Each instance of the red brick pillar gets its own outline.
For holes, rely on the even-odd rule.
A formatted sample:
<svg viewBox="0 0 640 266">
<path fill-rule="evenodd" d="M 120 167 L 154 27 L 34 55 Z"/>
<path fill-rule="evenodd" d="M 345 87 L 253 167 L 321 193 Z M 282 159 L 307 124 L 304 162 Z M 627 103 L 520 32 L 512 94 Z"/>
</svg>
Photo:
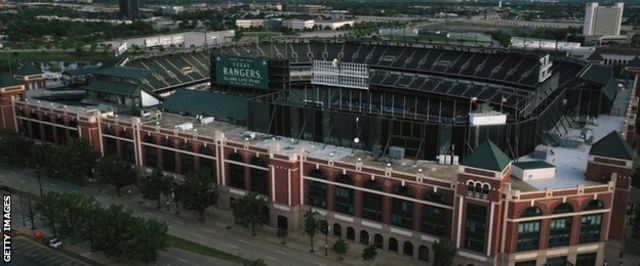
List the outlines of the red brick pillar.
<svg viewBox="0 0 640 266">
<path fill-rule="evenodd" d="M 327 188 L 327 210 L 333 211 L 334 209 L 335 190 L 335 186 L 330 184 L 329 184 Z M 330 172 L 327 175 L 327 180 L 332 182 L 335 181 L 335 174 Z"/>
<path fill-rule="evenodd" d="M 549 233 L 551 220 L 549 219 L 545 219 L 541 221 L 540 229 L 540 233 L 538 249 L 541 250 L 546 249 L 548 246 Z"/>
<path fill-rule="evenodd" d="M 578 245 L 579 244 L 580 234 L 581 220 L 582 216 L 575 215 L 577 216 L 573 216 L 572 222 L 570 242 L 570 246 Z"/>
<path fill-rule="evenodd" d="M 388 196 L 384 196 L 383 199 L 383 208 L 382 215 L 383 215 L 382 219 L 384 224 L 390 224 L 391 222 L 391 214 L 392 202 L 392 198 Z M 393 187 L 393 186 L 392 182 L 387 180 L 388 181 L 384 181 L 383 188 L 383 189 L 385 193 L 392 193 Z"/>
<path fill-rule="evenodd" d="M 363 191 L 358 189 L 359 190 L 354 190 L 354 216 L 358 217 L 362 217 L 363 205 Z M 354 177 L 354 186 L 359 187 L 363 187 L 364 181 L 365 178 L 361 175 L 357 173 Z"/>
<path fill-rule="evenodd" d="M 244 176 L 245 190 L 247 191 L 251 191 L 251 168 L 249 167 L 244 167 Z M 246 157 L 243 153 L 243 160 L 245 163 L 249 163 L 251 159 L 247 160 L 247 155 Z"/>
<path fill-rule="evenodd" d="M 199 171 L 201 166 L 201 161 L 200 163 L 201 157 L 197 156 L 193 156 L 194 168 L 197 171 Z M 192 144 L 192 149 L 195 154 L 200 154 L 201 150 L 202 150 L 203 144 L 199 144 L 194 142 Z M 211 173 L 213 178 L 214 176 L 215 178 L 215 170 L 214 173 Z"/>
<path fill-rule="evenodd" d="M 170 151 L 174 155 L 175 167 L 175 172 L 177 173 L 183 174 L 187 174 L 182 171 L 181 158 L 181 154 L 180 152 Z M 182 143 L 184 140 L 177 139 L 173 139 L 173 145 L 172 145 L 174 149 L 181 150 L 181 147 Z"/>
<path fill-rule="evenodd" d="M 420 203 L 414 203 L 413 206 L 413 217 L 412 221 L 413 221 L 412 227 L 414 231 L 420 232 L 421 231 L 422 219 L 422 212 L 424 205 Z M 424 197 L 423 198 L 424 193 L 422 188 L 415 187 L 413 188 L 414 192 L 415 198 L 419 199 L 423 199 Z M 410 189 L 412 188 L 411 186 Z"/>
</svg>

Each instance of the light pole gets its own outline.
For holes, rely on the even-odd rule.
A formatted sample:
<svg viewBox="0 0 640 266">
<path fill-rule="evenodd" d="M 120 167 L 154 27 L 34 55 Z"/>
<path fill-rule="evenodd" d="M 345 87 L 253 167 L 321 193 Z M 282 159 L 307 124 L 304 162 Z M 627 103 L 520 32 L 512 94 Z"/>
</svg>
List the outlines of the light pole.
<svg viewBox="0 0 640 266">
<path fill-rule="evenodd" d="M 174 185 L 171 189 L 171 195 L 175 203 L 176 211 L 176 215 L 178 215 L 180 214 L 179 209 L 178 199 L 176 195 L 176 185 Z"/>
<path fill-rule="evenodd" d="M 329 226 L 328 222 L 325 221 L 324 226 L 325 226 L 324 230 L 325 236 L 324 246 L 325 250 L 325 256 L 328 256 L 328 234 L 330 229 Z"/>
</svg>

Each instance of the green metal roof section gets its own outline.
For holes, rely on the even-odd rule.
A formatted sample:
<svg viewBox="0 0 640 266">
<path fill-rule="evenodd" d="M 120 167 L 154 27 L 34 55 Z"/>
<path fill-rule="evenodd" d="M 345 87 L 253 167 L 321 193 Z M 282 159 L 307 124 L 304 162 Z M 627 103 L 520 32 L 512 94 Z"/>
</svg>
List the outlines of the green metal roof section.
<svg viewBox="0 0 640 266">
<path fill-rule="evenodd" d="M 145 78 L 153 73 L 152 71 L 145 69 L 140 68 L 124 67 L 115 67 L 111 68 L 108 68 L 95 72 L 97 75 L 113 77 L 129 79 L 136 79 L 136 80 Z"/>
<path fill-rule="evenodd" d="M 3 88 L 17 86 L 23 84 L 14 78 L 8 73 L 0 73 L 0 88 Z"/>
<path fill-rule="evenodd" d="M 98 71 L 101 68 L 95 67 L 83 67 L 85 68 L 80 68 L 69 70 L 64 71 L 62 74 L 65 75 L 75 76 L 88 74 L 92 74 Z"/>
<path fill-rule="evenodd" d="M 17 67 L 14 73 L 16 75 L 25 76 L 43 74 L 43 71 L 37 67 L 36 67 L 34 63 L 30 62 L 31 63 L 25 63 Z"/>
<path fill-rule="evenodd" d="M 472 152 L 463 159 L 462 165 L 483 169 L 500 172 L 508 166 L 512 159 L 508 156 L 497 146 L 489 140 L 483 142 Z"/>
<path fill-rule="evenodd" d="M 86 90 L 91 91 L 105 93 L 110 94 L 114 94 L 130 96 L 134 96 L 139 94 L 140 90 L 139 86 L 135 84 L 124 83 L 118 82 L 114 82 L 99 80 L 95 80 L 86 87 Z"/>
<path fill-rule="evenodd" d="M 638 68 L 640 68 L 640 57 L 638 56 L 635 57 L 635 58 L 630 61 L 627 65 L 627 67 Z"/>
<path fill-rule="evenodd" d="M 164 100 L 163 106 L 167 111 L 172 112 L 187 113 L 191 115 L 200 115 L 200 114 L 217 117 L 231 118 L 236 121 L 246 121 L 248 108 L 246 96 L 231 95 L 227 94 L 215 93 L 207 91 L 202 91 L 183 89 L 178 89 L 171 95 Z"/>
<path fill-rule="evenodd" d="M 524 170 L 535 169 L 555 168 L 555 166 L 544 161 L 539 160 L 539 161 L 516 162 L 515 161 L 512 165 Z"/>
<path fill-rule="evenodd" d="M 581 79 L 602 85 L 606 85 L 613 76 L 613 71 L 612 67 L 600 65 L 590 64 L 580 73 L 578 74 Z"/>
<path fill-rule="evenodd" d="M 608 82 L 602 87 L 602 93 L 612 102 L 613 102 L 617 94 L 618 90 L 618 83 L 616 79 L 614 78 L 610 78 Z"/>
<path fill-rule="evenodd" d="M 604 60 L 604 59 L 601 54 L 596 51 L 595 51 L 587 58 L 586 59 L 586 60 L 595 61 L 600 61 Z"/>
<path fill-rule="evenodd" d="M 621 159 L 626 160 L 633 160 L 635 152 L 633 150 L 626 142 L 617 131 L 613 131 L 592 145 L 589 155 L 593 155 L 605 157 Z"/>
</svg>

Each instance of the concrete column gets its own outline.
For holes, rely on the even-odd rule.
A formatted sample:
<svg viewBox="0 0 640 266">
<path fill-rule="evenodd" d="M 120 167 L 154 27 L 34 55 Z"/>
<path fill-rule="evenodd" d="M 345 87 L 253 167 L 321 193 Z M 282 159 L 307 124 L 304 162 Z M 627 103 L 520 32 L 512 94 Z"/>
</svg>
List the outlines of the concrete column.
<svg viewBox="0 0 640 266">
<path fill-rule="evenodd" d="M 330 184 L 327 188 L 327 210 L 333 211 L 334 209 L 335 195 L 335 186 Z M 329 172 L 326 177 L 328 181 L 335 181 L 335 173 Z M 345 231 L 344 231 L 346 234 L 346 228 L 345 226 Z"/>
<path fill-rule="evenodd" d="M 363 191 L 359 189 L 355 189 L 357 190 L 354 190 L 354 216 L 358 217 L 362 217 L 363 203 Z M 353 180 L 354 182 L 354 186 L 359 187 L 363 187 L 364 182 L 364 178 L 362 175 L 358 174 L 356 175 L 355 175 Z"/>
<path fill-rule="evenodd" d="M 383 214 L 382 220 L 384 224 L 390 224 L 391 222 L 391 214 L 392 202 L 392 198 L 388 196 L 384 196 L 383 199 L 383 204 L 382 216 Z M 386 193 L 393 193 L 393 186 L 392 182 L 388 180 L 384 182 L 383 187 L 383 191 Z"/>
</svg>

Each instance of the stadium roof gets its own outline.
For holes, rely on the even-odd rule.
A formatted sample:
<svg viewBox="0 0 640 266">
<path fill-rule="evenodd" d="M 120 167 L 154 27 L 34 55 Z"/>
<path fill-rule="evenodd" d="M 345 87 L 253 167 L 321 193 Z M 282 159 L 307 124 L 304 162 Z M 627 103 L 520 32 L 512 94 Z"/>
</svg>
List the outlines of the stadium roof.
<svg viewBox="0 0 640 266">
<path fill-rule="evenodd" d="M 229 118 L 236 121 L 247 121 L 247 97 L 243 96 L 215 93 L 207 91 L 202 91 L 183 89 L 178 89 L 171 95 L 164 100 L 162 107 L 171 112 L 187 113 L 193 115 L 205 115 L 219 117 Z"/>
<path fill-rule="evenodd" d="M 489 140 L 483 142 L 472 152 L 468 156 L 463 159 L 462 165 L 483 169 L 501 172 L 512 160 L 497 146 Z"/>
<path fill-rule="evenodd" d="M 76 76 L 80 75 L 91 74 L 96 72 L 101 69 L 97 67 L 86 67 L 84 68 L 80 68 L 69 70 L 64 71 L 62 74 L 64 74 L 72 76 Z"/>
<path fill-rule="evenodd" d="M 595 155 L 600 156 L 620 159 L 627 160 L 633 160 L 634 156 L 634 152 L 620 135 L 617 131 L 613 131 L 592 145 L 589 155 Z"/>
<path fill-rule="evenodd" d="M 99 80 L 95 80 L 85 88 L 87 89 L 85 90 L 99 92 L 110 94 L 115 94 L 129 96 L 133 96 L 139 94 L 140 90 L 139 86 L 135 84 L 124 83 L 120 82 L 115 82 Z"/>
<path fill-rule="evenodd" d="M 0 88 L 11 87 L 21 85 L 22 83 L 17 80 L 7 73 L 0 73 Z"/>
<path fill-rule="evenodd" d="M 152 74 L 152 71 L 145 69 L 136 68 L 128 67 L 115 67 L 111 68 L 107 68 L 96 72 L 95 74 L 104 76 L 108 76 L 121 78 L 132 79 L 142 79 Z"/>
</svg>

